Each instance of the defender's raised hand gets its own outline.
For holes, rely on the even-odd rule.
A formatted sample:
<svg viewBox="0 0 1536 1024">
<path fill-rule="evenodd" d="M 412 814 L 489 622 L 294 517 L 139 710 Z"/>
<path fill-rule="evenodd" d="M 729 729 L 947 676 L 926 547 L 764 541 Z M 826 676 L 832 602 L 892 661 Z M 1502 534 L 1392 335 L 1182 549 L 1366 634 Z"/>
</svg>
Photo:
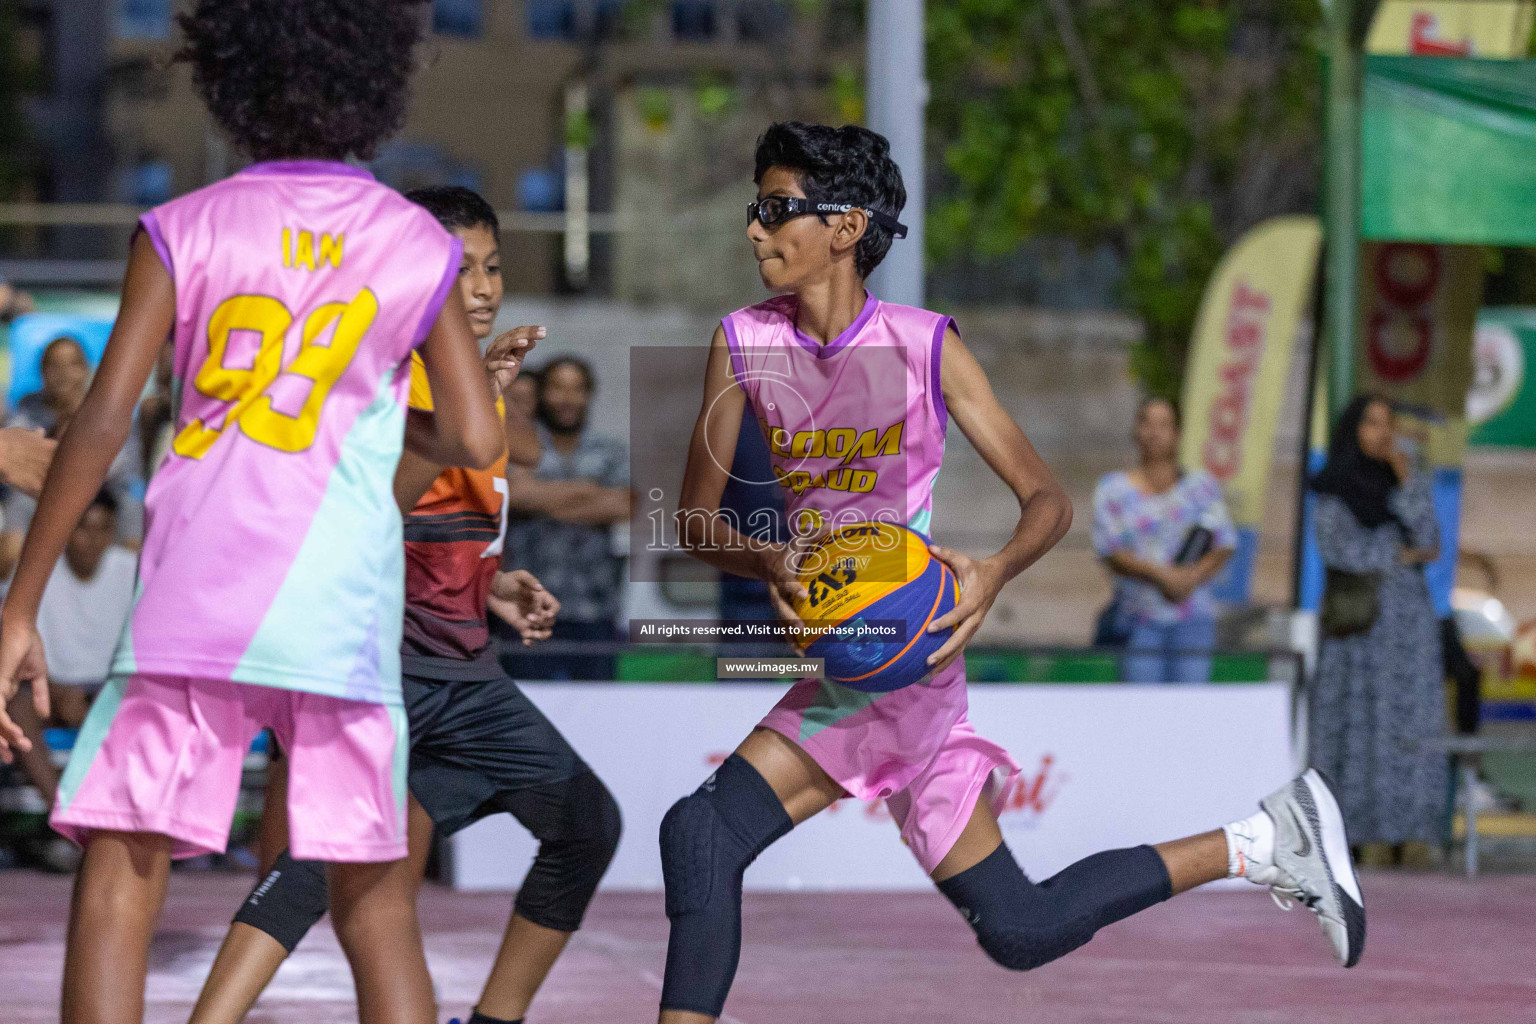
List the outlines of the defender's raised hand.
<svg viewBox="0 0 1536 1024">
<path fill-rule="evenodd" d="M 484 361 L 487 372 L 491 375 L 498 395 L 504 395 L 519 373 L 527 355 L 535 348 L 538 341 L 546 337 L 548 331 L 542 326 L 527 325 L 517 327 L 505 332 L 494 339 L 486 350 Z"/>
</svg>

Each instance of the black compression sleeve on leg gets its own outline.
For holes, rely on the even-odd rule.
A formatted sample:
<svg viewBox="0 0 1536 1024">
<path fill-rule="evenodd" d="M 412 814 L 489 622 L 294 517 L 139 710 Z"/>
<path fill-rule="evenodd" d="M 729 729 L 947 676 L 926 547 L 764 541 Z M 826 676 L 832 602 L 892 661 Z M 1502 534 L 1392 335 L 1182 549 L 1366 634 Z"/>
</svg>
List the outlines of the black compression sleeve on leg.
<svg viewBox="0 0 1536 1024">
<path fill-rule="evenodd" d="M 286 849 L 275 860 L 273 870 L 253 889 L 233 920 L 254 927 L 268 934 L 291 953 L 310 928 L 319 921 L 328 909 L 328 889 L 324 864 L 316 861 L 295 861 Z"/>
<path fill-rule="evenodd" d="M 671 925 L 661 1005 L 663 1010 L 689 1011 L 719 1017 L 737 967 L 740 952 L 742 879 L 745 869 L 765 848 L 792 829 L 793 823 L 768 782 L 745 759 L 733 754 L 699 790 L 677 802 L 664 818 L 660 834 L 667 912 Z"/>
<path fill-rule="evenodd" d="M 612 795 L 594 773 L 588 769 L 568 780 L 516 790 L 499 798 L 497 805 L 508 811 L 540 841 L 539 852 L 518 893 L 514 906 L 515 913 L 536 925 L 570 933 L 579 928 L 586 909 L 616 851 L 621 833 L 620 811 Z"/>
<path fill-rule="evenodd" d="M 1010 969 L 1029 970 L 1058 958 L 1088 942 L 1099 929 L 1171 897 L 1171 880 L 1160 855 L 1149 846 L 1102 852 L 1072 864 L 1057 875 L 1037 885 L 1028 880 L 1005 845 L 974 866 L 936 885 L 973 927 L 980 945 L 995 962 Z"/>
</svg>

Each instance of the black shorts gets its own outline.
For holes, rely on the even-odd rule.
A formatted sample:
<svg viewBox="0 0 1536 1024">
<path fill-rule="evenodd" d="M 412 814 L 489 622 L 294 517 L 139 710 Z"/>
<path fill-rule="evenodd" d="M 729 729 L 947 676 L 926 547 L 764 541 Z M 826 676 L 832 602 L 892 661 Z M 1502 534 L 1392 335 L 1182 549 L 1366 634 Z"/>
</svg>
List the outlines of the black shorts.
<svg viewBox="0 0 1536 1024">
<path fill-rule="evenodd" d="M 449 681 L 405 675 L 402 682 L 410 732 L 409 788 L 443 835 L 449 835 L 490 814 L 506 809 L 497 798 L 513 791 L 568 780 L 589 770 L 566 740 L 511 679 L 504 676 L 483 681 Z"/>
</svg>

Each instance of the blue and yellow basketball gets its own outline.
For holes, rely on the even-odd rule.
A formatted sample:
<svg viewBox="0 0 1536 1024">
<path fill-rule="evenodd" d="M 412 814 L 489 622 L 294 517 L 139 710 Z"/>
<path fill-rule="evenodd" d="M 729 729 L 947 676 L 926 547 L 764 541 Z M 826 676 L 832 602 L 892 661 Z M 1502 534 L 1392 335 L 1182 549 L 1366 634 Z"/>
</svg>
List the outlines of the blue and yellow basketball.
<svg viewBox="0 0 1536 1024">
<path fill-rule="evenodd" d="M 929 552 L 927 538 L 908 528 L 890 523 L 860 522 L 838 528 L 806 556 L 799 579 L 809 593 L 796 603 L 796 612 L 811 629 L 800 645 L 806 656 L 824 659 L 825 679 L 866 692 L 888 692 L 917 682 L 929 672 L 926 659 L 950 637 L 952 629 L 928 634 L 927 626 L 953 608 L 958 599 L 958 583 L 948 566 Z"/>
</svg>

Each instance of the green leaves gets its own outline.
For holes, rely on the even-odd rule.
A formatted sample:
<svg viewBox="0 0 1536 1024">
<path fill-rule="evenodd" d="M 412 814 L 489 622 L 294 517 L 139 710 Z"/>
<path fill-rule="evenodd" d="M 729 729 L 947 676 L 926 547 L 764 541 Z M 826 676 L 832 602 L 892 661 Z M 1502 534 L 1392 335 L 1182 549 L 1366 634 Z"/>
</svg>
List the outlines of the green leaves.
<svg viewBox="0 0 1536 1024">
<path fill-rule="evenodd" d="M 1312 30 L 1318 16 L 1312 0 L 928 0 L 929 135 L 943 173 L 927 222 L 930 258 L 1006 256 L 1032 236 L 1071 237 L 1087 247 L 1109 242 L 1122 257 L 1124 301 L 1147 321 L 1147 339 L 1132 357 L 1137 376 L 1155 393 L 1177 395 L 1188 339 L 1204 284 L 1224 248 L 1252 224 L 1278 212 L 1310 208 L 1315 191 L 1319 85 Z"/>
</svg>

